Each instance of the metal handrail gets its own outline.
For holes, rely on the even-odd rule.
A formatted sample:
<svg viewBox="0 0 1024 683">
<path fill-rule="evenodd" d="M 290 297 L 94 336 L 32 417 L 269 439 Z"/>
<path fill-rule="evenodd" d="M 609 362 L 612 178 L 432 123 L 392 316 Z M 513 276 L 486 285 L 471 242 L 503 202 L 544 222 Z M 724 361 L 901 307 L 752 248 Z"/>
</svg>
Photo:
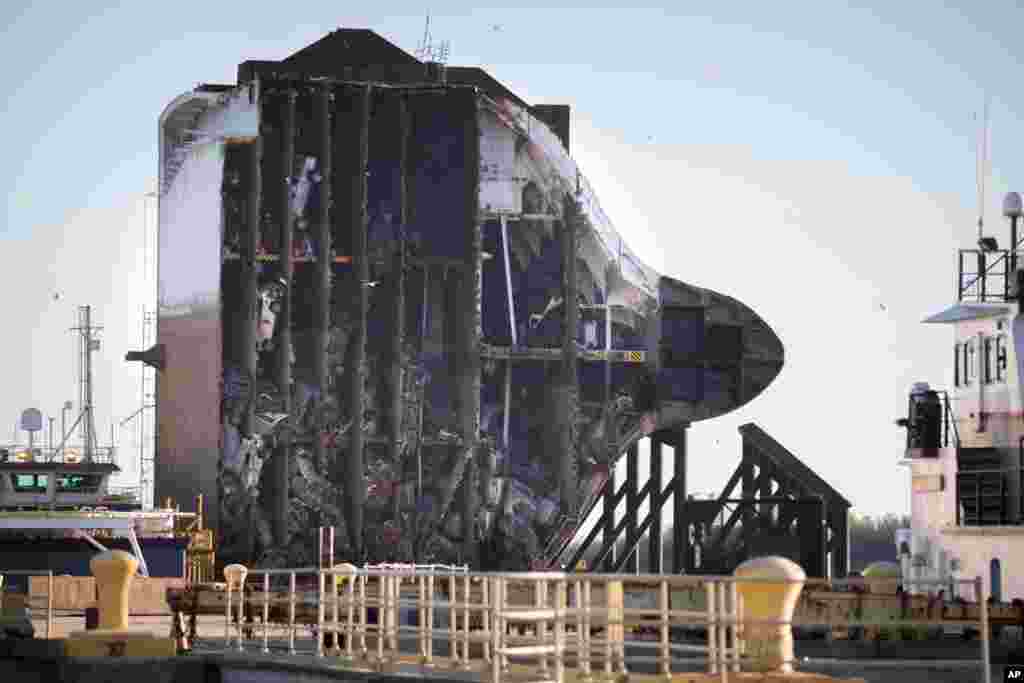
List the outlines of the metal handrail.
<svg viewBox="0 0 1024 683">
<path fill-rule="evenodd" d="M 1018 247 L 1024 244 L 1024 240 L 1020 240 L 1014 249 L 988 251 L 977 249 L 958 249 L 959 263 L 958 293 L 957 300 L 962 301 L 964 297 L 964 293 L 981 282 L 981 293 L 977 300 L 983 302 L 988 299 L 985 289 L 985 281 L 989 274 L 1001 263 L 1009 266 L 1008 258 L 1011 253 L 1019 255 L 1024 254 Z M 963 268 L 964 262 L 964 255 L 972 254 L 980 258 L 989 253 L 1000 253 L 999 257 L 983 269 L 979 268 L 977 273 L 965 273 Z M 1007 266 L 1001 274 L 1004 283 L 1003 302 L 1009 299 L 1011 273 Z M 975 275 L 975 279 L 964 285 L 963 281 L 965 275 Z M 996 276 L 1001 276 L 997 271 Z"/>
<path fill-rule="evenodd" d="M 1007 252 L 1005 249 L 999 258 L 994 261 L 983 270 L 980 269 L 975 278 L 965 286 L 963 283 L 963 276 L 965 275 L 963 268 L 963 256 L 966 254 L 972 254 L 976 256 L 981 256 L 985 254 L 995 252 L 988 252 L 978 249 L 958 249 L 959 261 L 958 300 L 960 300 L 965 290 L 969 289 L 983 280 L 996 265 L 1006 260 Z"/>
<path fill-rule="evenodd" d="M 428 570 L 419 572 L 351 568 L 252 570 L 248 576 L 262 576 L 262 595 L 234 583 L 227 584 L 224 647 L 245 652 L 245 606 L 262 611 L 263 633 L 251 639 L 262 640 L 262 651 L 268 654 L 272 605 L 287 611 L 286 623 L 289 653 L 296 654 L 296 629 L 314 623 L 310 610 L 315 609 L 315 653 L 316 657 L 343 656 L 352 663 L 362 660 L 382 666 L 399 663 L 410 654 L 401 647 L 402 636 L 415 637 L 418 663 L 433 665 L 435 637 L 448 638 L 452 665 L 467 672 L 482 664 L 481 680 L 500 683 L 514 658 L 534 660 L 543 680 L 562 683 L 566 677 L 566 658 L 570 655 L 580 676 L 586 677 L 602 669 L 606 675 L 625 674 L 631 662 L 655 662 L 660 674 L 670 676 L 701 660 L 712 673 L 739 672 L 749 661 L 745 638 L 749 627 L 760 624 L 841 627 L 919 627 L 952 624 L 979 628 L 981 639 L 981 668 L 987 681 L 990 676 L 989 649 L 989 614 L 981 577 L 969 580 L 913 580 L 914 585 L 971 585 L 976 606 L 976 618 L 905 619 L 859 618 L 808 613 L 791 620 L 754 618 L 745 612 L 739 585 L 753 583 L 802 583 L 805 588 L 900 583 L 900 578 L 877 581 L 812 579 L 801 581 L 723 576 L 598 574 L 549 572 L 467 574 Z M 706 629 L 706 645 L 671 643 L 670 630 L 679 627 Z M 673 590 L 687 590 L 704 596 L 704 606 L 673 607 Z M 641 626 L 655 627 L 659 635 L 657 643 L 625 640 L 627 629 Z M 288 594 L 271 594 L 270 577 L 287 576 Z M 316 577 L 316 589 L 298 592 L 298 574 Z M 404 608 L 420 615 L 416 625 L 403 625 L 399 615 Z M 448 612 L 447 624 L 434 625 L 437 612 Z M 624 598 L 626 592 L 641 595 L 628 604 Z M 604 601 L 595 600 L 594 589 L 604 590 Z M 654 656 L 635 653 L 643 648 L 656 650 Z M 444 599 L 436 598 L 442 583 L 447 589 Z M 324 635 L 334 634 L 333 644 L 325 646 Z M 378 613 L 374 623 L 369 619 L 371 608 Z M 306 614 L 299 620 L 300 601 Z"/>
<path fill-rule="evenodd" d="M 949 429 L 951 426 L 954 437 L 954 446 L 959 453 L 961 443 L 955 418 L 953 415 L 949 395 L 947 391 L 943 390 L 936 392 L 942 396 L 944 408 L 944 435 L 946 447 L 949 447 L 948 439 Z"/>
</svg>

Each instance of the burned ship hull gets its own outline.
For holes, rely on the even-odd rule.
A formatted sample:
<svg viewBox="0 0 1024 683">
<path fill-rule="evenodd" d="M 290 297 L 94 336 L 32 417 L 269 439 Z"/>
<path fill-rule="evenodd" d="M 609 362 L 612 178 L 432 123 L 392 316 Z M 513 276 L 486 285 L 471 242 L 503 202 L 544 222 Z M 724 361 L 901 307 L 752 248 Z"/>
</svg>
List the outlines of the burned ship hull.
<svg viewBox="0 0 1024 683">
<path fill-rule="evenodd" d="M 523 568 L 601 486 L 609 466 L 629 445 L 652 431 L 721 415 L 753 399 L 781 370 L 784 349 L 775 334 L 753 311 L 734 299 L 662 276 L 641 263 L 610 223 L 559 137 L 525 107 L 471 86 L 448 83 L 400 84 L 300 77 L 267 71 L 243 86 L 185 94 L 163 114 L 159 343 L 165 360 L 158 387 L 157 499 L 202 493 L 219 504 L 210 521 L 219 531 L 222 559 L 269 563 L 315 562 L 315 527 L 337 525 L 346 544 L 339 554 L 358 560 L 440 560 Z"/>
</svg>

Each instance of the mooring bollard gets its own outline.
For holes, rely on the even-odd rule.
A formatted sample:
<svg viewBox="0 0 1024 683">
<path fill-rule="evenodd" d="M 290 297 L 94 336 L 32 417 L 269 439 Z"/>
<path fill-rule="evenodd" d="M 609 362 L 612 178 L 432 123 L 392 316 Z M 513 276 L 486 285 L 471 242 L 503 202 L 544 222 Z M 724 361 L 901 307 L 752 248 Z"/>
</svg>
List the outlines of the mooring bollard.
<svg viewBox="0 0 1024 683">
<path fill-rule="evenodd" d="M 128 630 L 129 591 L 138 567 L 138 560 L 127 552 L 115 550 L 95 556 L 89 564 L 96 581 L 98 598 L 99 621 L 97 630 L 118 632 Z"/>
<path fill-rule="evenodd" d="M 350 563 L 341 563 L 333 566 L 332 568 L 334 572 L 336 588 L 339 590 L 344 587 L 345 583 L 350 580 L 358 571 L 357 567 Z"/>
<path fill-rule="evenodd" d="M 129 594 L 132 582 L 138 567 L 138 559 L 125 551 L 113 550 L 95 556 L 89 564 L 96 581 L 98 596 L 98 629 L 74 633 L 66 640 L 66 651 L 69 656 L 132 656 L 167 657 L 176 655 L 176 640 L 143 633 L 128 632 Z"/>
<path fill-rule="evenodd" d="M 752 559 L 741 564 L 734 572 L 734 577 L 756 579 L 750 582 L 738 581 L 737 585 L 744 607 L 744 637 L 746 649 L 755 671 L 789 673 L 793 671 L 794 650 L 791 620 L 806 578 L 804 570 L 793 561 L 780 557 L 771 556 Z M 755 623 L 760 620 L 775 623 Z"/>
</svg>

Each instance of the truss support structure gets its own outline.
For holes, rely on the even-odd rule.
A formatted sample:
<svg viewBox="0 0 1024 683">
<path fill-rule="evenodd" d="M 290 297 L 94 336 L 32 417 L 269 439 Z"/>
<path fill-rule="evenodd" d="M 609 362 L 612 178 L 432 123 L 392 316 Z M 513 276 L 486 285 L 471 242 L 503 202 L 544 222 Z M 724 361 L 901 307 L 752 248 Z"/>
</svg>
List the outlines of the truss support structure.
<svg viewBox="0 0 1024 683">
<path fill-rule="evenodd" d="M 799 562 L 811 577 L 846 577 L 849 559 L 847 517 L 851 503 L 754 423 L 740 427 L 743 442 L 742 459 L 718 497 L 710 500 L 690 500 L 687 495 L 688 424 L 658 431 L 650 436 L 649 471 L 641 472 L 638 443 L 634 440 L 625 451 L 625 481 L 617 481 L 614 463 L 610 467 L 609 475 L 592 508 L 583 511 L 585 519 L 599 505 L 602 513 L 579 543 L 567 541 L 554 553 L 554 565 L 570 547 L 573 552 L 564 566 L 572 567 L 585 558 L 591 558 L 594 571 L 635 574 L 645 563 L 647 572 L 660 573 L 666 569 L 663 521 L 665 507 L 671 497 L 672 522 L 671 565 L 672 573 L 729 574 L 744 560 L 764 554 L 781 554 Z M 663 484 L 665 463 L 663 447 L 667 445 L 674 449 L 671 478 Z M 641 563 L 640 552 L 646 534 L 647 562 Z M 640 512 L 646 502 L 647 510 L 641 519 Z"/>
</svg>

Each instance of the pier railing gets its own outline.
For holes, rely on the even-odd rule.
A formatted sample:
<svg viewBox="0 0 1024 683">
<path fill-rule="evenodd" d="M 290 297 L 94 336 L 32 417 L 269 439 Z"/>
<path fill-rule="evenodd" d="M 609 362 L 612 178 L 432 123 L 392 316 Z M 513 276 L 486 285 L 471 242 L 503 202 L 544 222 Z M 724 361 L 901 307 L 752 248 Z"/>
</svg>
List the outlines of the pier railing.
<svg viewBox="0 0 1024 683">
<path fill-rule="evenodd" d="M 872 605 L 888 605 L 896 598 L 895 585 L 900 579 L 806 580 L 800 606 L 790 621 L 756 618 L 745 609 L 740 585 L 780 580 L 713 576 L 623 575 L 546 572 L 507 574 L 360 569 L 349 568 L 251 570 L 243 583 L 223 585 L 224 640 L 199 646 L 246 653 L 282 653 L 339 658 L 342 665 L 380 670 L 400 670 L 402 666 L 441 667 L 478 672 L 484 681 L 499 683 L 508 673 L 539 673 L 539 680 L 563 683 L 570 668 L 581 676 L 619 675 L 634 669 L 663 675 L 704 670 L 725 680 L 730 673 L 758 669 L 760 641 L 750 648 L 750 639 L 763 638 L 763 629 L 788 625 L 801 628 L 880 630 L 886 632 L 954 626 L 976 629 L 980 640 L 979 673 L 989 676 L 989 614 L 981 579 L 933 582 L 938 589 L 962 583 L 975 598 L 975 611 L 948 618 L 906 609 L 897 614 Z M 827 594 L 862 593 L 866 583 L 875 591 L 887 583 L 892 595 L 868 595 L 879 602 L 859 602 L 856 610 L 813 609 L 807 606 Z M 654 641 L 632 637 L 634 629 L 654 631 Z"/>
</svg>

